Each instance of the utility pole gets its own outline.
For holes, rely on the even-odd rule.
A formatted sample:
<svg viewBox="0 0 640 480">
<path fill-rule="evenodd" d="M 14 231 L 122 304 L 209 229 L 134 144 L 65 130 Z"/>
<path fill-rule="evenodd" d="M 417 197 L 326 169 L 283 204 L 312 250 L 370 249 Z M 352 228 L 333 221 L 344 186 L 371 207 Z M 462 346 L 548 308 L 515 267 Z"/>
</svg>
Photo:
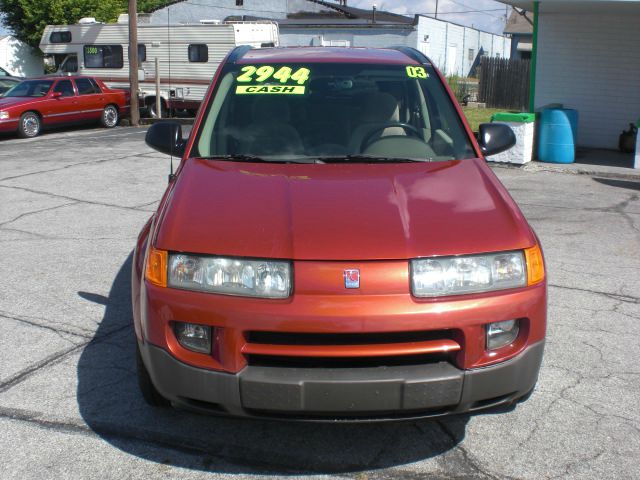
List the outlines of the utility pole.
<svg viewBox="0 0 640 480">
<path fill-rule="evenodd" d="M 130 121 L 132 126 L 138 126 L 140 121 L 138 99 L 138 92 L 139 88 L 138 81 L 138 57 L 137 24 L 137 0 L 128 0 L 129 43 L 129 69 L 130 91 Z"/>
<path fill-rule="evenodd" d="M 437 20 L 438 16 L 438 8 L 439 0 L 436 0 L 435 13 L 435 17 Z"/>
</svg>

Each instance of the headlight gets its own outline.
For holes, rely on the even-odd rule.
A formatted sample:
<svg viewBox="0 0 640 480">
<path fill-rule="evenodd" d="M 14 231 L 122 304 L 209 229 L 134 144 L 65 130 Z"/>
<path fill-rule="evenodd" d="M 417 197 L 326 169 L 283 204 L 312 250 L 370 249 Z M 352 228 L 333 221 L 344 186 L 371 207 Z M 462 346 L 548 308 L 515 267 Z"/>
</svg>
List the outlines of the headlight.
<svg viewBox="0 0 640 480">
<path fill-rule="evenodd" d="M 291 266 L 289 262 L 266 260 L 249 260 L 233 258 L 213 257 L 203 257 L 181 254 L 170 254 L 169 258 L 168 279 L 168 286 L 178 288 L 233 295 L 272 298 L 287 298 L 291 292 Z"/>
<path fill-rule="evenodd" d="M 526 269 L 523 252 L 514 252 L 454 257 L 440 257 L 411 260 L 411 270 L 412 294 L 418 297 L 432 297 L 470 293 L 484 292 L 525 286 L 527 282 Z"/>
<path fill-rule="evenodd" d="M 4 120 L 9 118 L 9 112 L 5 111 L 0 111 L 0 120 Z"/>
</svg>

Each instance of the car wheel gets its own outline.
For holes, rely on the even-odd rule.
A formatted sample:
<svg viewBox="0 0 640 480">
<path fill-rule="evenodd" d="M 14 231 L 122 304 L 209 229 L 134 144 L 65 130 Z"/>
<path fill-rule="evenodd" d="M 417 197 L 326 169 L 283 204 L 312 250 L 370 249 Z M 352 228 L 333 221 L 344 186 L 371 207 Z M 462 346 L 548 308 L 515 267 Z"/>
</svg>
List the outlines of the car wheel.
<svg viewBox="0 0 640 480">
<path fill-rule="evenodd" d="M 160 113 L 161 117 L 158 115 L 156 102 L 154 101 L 154 102 L 149 104 L 148 109 L 149 114 L 151 118 L 166 118 L 167 116 L 167 109 L 165 104 L 162 100 L 160 103 Z"/>
<path fill-rule="evenodd" d="M 38 114 L 34 112 L 26 112 L 20 117 L 20 121 L 18 127 L 18 135 L 23 138 L 32 138 L 38 136 L 41 130 L 41 120 Z"/>
<path fill-rule="evenodd" d="M 170 402 L 159 393 L 153 384 L 150 376 L 145 366 L 138 346 L 136 344 L 136 360 L 137 374 L 139 387 L 145 402 L 151 406 L 158 407 L 166 407 L 170 406 Z"/>
<path fill-rule="evenodd" d="M 104 108 L 101 118 L 101 123 L 103 127 L 107 128 L 111 128 L 115 127 L 118 123 L 119 119 L 119 114 L 117 108 L 113 105 L 109 105 Z"/>
</svg>

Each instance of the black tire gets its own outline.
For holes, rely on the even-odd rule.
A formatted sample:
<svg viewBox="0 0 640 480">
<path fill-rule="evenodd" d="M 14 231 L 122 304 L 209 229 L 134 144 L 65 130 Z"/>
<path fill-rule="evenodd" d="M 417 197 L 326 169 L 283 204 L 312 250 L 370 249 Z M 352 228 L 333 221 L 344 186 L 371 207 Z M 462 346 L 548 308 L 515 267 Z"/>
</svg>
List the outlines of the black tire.
<svg viewBox="0 0 640 480">
<path fill-rule="evenodd" d="M 136 361 L 138 384 L 143 397 L 146 403 L 154 407 L 166 407 L 170 406 L 170 402 L 161 395 L 154 386 L 142 359 L 138 346 L 136 344 Z"/>
<path fill-rule="evenodd" d="M 33 138 L 39 135 L 41 131 L 42 125 L 41 119 L 39 115 L 35 112 L 26 112 L 21 115 L 18 127 L 18 135 L 22 138 Z"/>
<path fill-rule="evenodd" d="M 118 125 L 119 117 L 119 113 L 117 107 L 113 105 L 107 105 L 104 109 L 101 116 L 101 125 L 106 128 L 113 128 Z"/>
<path fill-rule="evenodd" d="M 152 118 L 160 118 L 158 115 L 156 101 L 154 100 L 153 102 L 148 105 L 148 109 L 149 115 Z M 167 118 L 167 113 L 168 113 L 166 105 L 162 99 L 160 103 L 160 108 L 161 118 Z"/>
</svg>

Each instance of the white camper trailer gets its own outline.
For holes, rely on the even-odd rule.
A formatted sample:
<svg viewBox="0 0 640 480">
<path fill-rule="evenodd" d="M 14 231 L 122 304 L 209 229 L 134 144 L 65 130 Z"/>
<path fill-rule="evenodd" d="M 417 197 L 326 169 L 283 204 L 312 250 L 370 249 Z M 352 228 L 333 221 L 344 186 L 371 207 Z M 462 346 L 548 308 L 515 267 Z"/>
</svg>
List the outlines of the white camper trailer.
<svg viewBox="0 0 640 480">
<path fill-rule="evenodd" d="M 156 116 L 156 78 L 155 63 L 158 58 L 160 85 L 161 109 L 197 109 L 202 100 L 219 64 L 229 51 L 239 45 L 248 45 L 258 48 L 278 45 L 278 27 L 275 22 L 267 21 L 245 22 L 221 22 L 213 20 L 204 20 L 199 24 L 188 24 L 162 25 L 138 23 L 139 93 L 141 108 L 146 108 L 152 116 Z M 60 26 L 46 26 L 40 44 L 41 50 L 48 55 L 65 56 L 57 72 L 64 74 L 79 74 L 90 75 L 101 79 L 112 88 L 129 88 L 128 50 L 128 24 L 125 14 L 116 24 L 97 23 L 94 19 L 82 19 L 79 24 Z"/>
</svg>

